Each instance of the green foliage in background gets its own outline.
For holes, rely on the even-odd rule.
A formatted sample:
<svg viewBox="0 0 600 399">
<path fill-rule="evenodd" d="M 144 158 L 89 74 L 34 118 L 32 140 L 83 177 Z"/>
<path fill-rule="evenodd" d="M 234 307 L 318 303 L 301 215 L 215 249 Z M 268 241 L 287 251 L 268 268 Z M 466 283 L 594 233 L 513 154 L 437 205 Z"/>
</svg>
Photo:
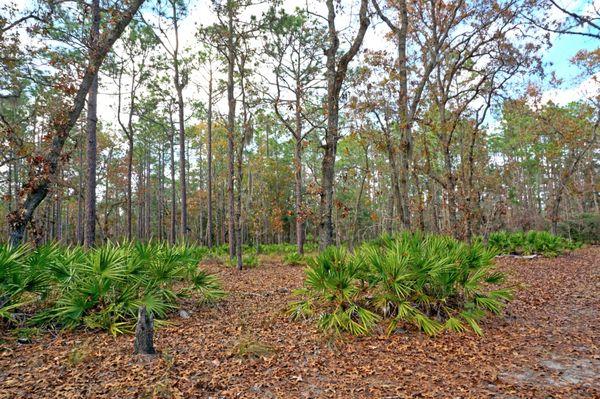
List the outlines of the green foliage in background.
<svg viewBox="0 0 600 399">
<path fill-rule="evenodd" d="M 305 256 L 301 255 L 296 252 L 292 252 L 287 254 L 283 257 L 283 262 L 285 265 L 292 266 L 306 265 L 306 260 Z"/>
<path fill-rule="evenodd" d="M 274 255 L 283 255 L 297 253 L 297 246 L 294 244 L 285 243 L 281 244 L 261 244 L 254 247 L 257 253 L 257 254 Z M 318 249 L 318 245 L 315 243 L 305 243 L 304 248 L 305 252 L 316 252 Z"/>
<path fill-rule="evenodd" d="M 488 238 L 488 245 L 499 253 L 503 254 L 532 255 L 536 254 L 553 257 L 563 254 L 565 252 L 578 248 L 582 245 L 574 241 L 557 236 L 545 231 L 511 232 L 500 231 L 490 234 Z"/>
<path fill-rule="evenodd" d="M 600 214 L 586 213 L 582 214 L 576 215 L 558 224 L 558 234 L 563 237 L 579 242 L 591 244 L 600 244 Z"/>
</svg>

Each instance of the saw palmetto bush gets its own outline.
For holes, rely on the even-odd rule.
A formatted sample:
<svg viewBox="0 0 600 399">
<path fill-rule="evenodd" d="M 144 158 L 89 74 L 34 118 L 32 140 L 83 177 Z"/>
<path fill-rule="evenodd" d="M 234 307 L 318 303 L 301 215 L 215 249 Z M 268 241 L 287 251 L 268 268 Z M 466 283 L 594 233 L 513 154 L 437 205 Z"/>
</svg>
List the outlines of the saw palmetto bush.
<svg viewBox="0 0 600 399">
<path fill-rule="evenodd" d="M 343 249 L 331 248 L 309 262 L 303 288 L 295 293 L 301 298 L 291 305 L 290 311 L 293 318 L 305 317 L 318 319 L 318 324 L 321 329 L 337 333 L 348 332 L 357 335 L 367 334 L 384 319 L 388 333 L 394 332 L 399 325 L 413 325 L 431 336 L 446 330 L 463 331 L 470 329 L 482 335 L 478 321 L 488 313 L 498 314 L 511 296 L 511 290 L 498 287 L 504 276 L 495 270 L 493 262 L 495 251 L 477 243 L 471 245 L 443 236 L 415 234 L 403 234 L 396 237 L 386 237 L 361 246 L 352 254 Z"/>
<path fill-rule="evenodd" d="M 283 262 L 285 265 L 292 266 L 297 266 L 306 264 L 306 259 L 304 255 L 298 254 L 298 252 L 293 252 L 286 254 L 283 258 Z"/>
<path fill-rule="evenodd" d="M 201 301 L 213 301 L 224 295 L 216 278 L 198 269 L 198 255 L 195 250 L 183 246 L 177 247 L 153 243 L 139 244 L 109 244 L 87 251 L 80 248 L 66 248 L 55 245 L 42 246 L 34 250 L 27 247 L 12 249 L 0 246 L 0 309 L 4 309 L 0 317 L 14 321 L 17 313 L 29 323 L 51 326 L 66 327 L 84 326 L 106 330 L 114 334 L 129 331 L 134 324 L 138 308 L 143 305 L 158 318 L 164 318 L 169 311 L 177 307 L 177 300 L 181 297 L 196 294 Z M 28 313 L 23 310 L 23 305 L 32 303 L 34 310 Z"/>
<path fill-rule="evenodd" d="M 362 335 L 368 333 L 379 320 L 379 316 L 370 309 L 366 299 L 368 294 L 365 278 L 365 269 L 359 258 L 350 254 L 345 248 L 330 247 L 314 258 L 308 260 L 304 287 L 295 291 L 295 295 L 300 296 L 300 300 L 292 303 L 290 310 L 292 318 L 310 317 L 317 316 L 318 320 L 318 325 L 322 330 L 337 332 L 346 331 L 356 335 Z"/>
<path fill-rule="evenodd" d="M 276 254 L 283 255 L 297 253 L 297 246 L 294 244 L 284 243 L 282 244 L 261 244 L 253 247 L 249 247 L 249 249 L 254 248 L 257 254 L 273 255 Z M 310 242 L 312 243 L 304 243 L 304 252 L 314 252 L 318 250 L 318 244 Z"/>
<path fill-rule="evenodd" d="M 581 244 L 572 240 L 557 236 L 545 231 L 511 232 L 501 231 L 490 234 L 488 238 L 488 245 L 501 254 L 528 255 L 541 255 L 550 257 L 554 257 L 562 254 L 567 251 L 575 249 L 581 246 Z"/>
</svg>

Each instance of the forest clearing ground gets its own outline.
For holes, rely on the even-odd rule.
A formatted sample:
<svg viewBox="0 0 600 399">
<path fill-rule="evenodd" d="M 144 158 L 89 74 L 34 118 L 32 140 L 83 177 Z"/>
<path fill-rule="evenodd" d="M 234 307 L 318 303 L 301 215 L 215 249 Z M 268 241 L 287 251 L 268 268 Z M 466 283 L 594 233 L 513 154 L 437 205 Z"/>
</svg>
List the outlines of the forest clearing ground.
<svg viewBox="0 0 600 399">
<path fill-rule="evenodd" d="M 283 266 L 278 260 L 264 261 L 260 267 L 241 272 L 213 262 L 202 267 L 219 276 L 229 294 L 225 300 L 210 306 L 200 306 L 186 299 L 179 315 L 173 315 L 170 324 L 156 331 L 155 345 L 161 353 L 153 358 L 133 357 L 131 336 L 111 337 L 105 333 L 83 332 L 59 332 L 54 338 L 48 334 L 34 337 L 30 344 L 20 344 L 6 331 L 0 340 L 0 398 L 141 398 L 145 397 L 178 398 L 359 398 L 452 397 L 543 398 L 547 397 L 586 398 L 600 397 L 600 247 L 588 247 L 555 259 L 540 258 L 532 259 L 502 258 L 497 261 L 501 269 L 509 273 L 509 281 L 521 286 L 503 316 L 483 321 L 484 337 L 467 334 L 444 334 L 436 338 L 429 338 L 411 328 L 388 337 L 382 332 L 369 337 L 331 341 L 308 322 L 291 322 L 285 314 L 292 290 L 302 285 L 303 267 Z"/>
</svg>

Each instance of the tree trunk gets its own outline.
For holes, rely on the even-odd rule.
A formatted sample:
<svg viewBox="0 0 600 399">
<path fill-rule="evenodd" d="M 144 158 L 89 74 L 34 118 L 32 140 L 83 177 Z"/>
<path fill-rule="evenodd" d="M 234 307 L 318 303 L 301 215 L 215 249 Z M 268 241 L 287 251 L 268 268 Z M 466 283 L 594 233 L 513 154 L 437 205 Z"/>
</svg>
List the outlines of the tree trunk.
<svg viewBox="0 0 600 399">
<path fill-rule="evenodd" d="M 104 229 L 104 234 L 105 238 L 109 238 L 109 222 L 110 211 L 109 198 L 110 200 L 109 192 L 110 194 L 109 187 L 109 171 L 110 165 L 112 161 L 113 151 L 112 146 L 109 150 L 108 158 L 107 159 L 105 169 L 105 199 L 104 226 L 103 231 Z"/>
<path fill-rule="evenodd" d="M 96 178 L 97 156 L 97 141 L 96 137 L 97 125 L 97 105 L 98 83 L 98 74 L 93 78 L 88 97 L 87 120 L 87 145 L 86 150 L 87 164 L 85 214 L 85 224 L 84 245 L 88 248 L 94 246 L 95 242 L 96 210 Z M 92 8 L 91 6 L 92 19 L 89 48 L 90 58 L 90 63 L 92 62 L 96 49 L 99 36 L 100 12 L 99 0 L 92 0 Z"/>
<path fill-rule="evenodd" d="M 151 219 L 152 203 L 152 194 L 151 190 L 152 186 L 151 177 L 151 150 L 149 145 L 146 153 L 146 174 L 145 197 L 145 220 L 144 224 L 145 228 L 145 238 L 149 240 L 152 239 Z"/>
<path fill-rule="evenodd" d="M 243 177 L 242 173 L 243 151 L 243 143 L 239 143 L 239 150 L 237 156 L 237 173 L 236 177 L 237 187 L 236 199 L 235 216 L 235 243 L 236 265 L 238 270 L 242 270 L 243 266 L 242 249 L 242 225 L 241 221 L 242 201 L 242 181 Z"/>
<path fill-rule="evenodd" d="M 326 0 L 327 12 L 329 46 L 325 51 L 326 58 L 327 92 L 327 127 L 325 135 L 324 153 L 322 163 L 322 170 L 320 204 L 320 232 L 319 243 L 321 250 L 333 244 L 334 227 L 332 218 L 333 204 L 333 184 L 335 172 L 335 161 L 339 136 L 339 106 L 340 94 L 350 61 L 354 58 L 363 42 L 364 36 L 370 22 L 367 14 L 368 0 L 361 0 L 359 14 L 360 24 L 350 48 L 338 58 L 339 42 L 338 32 L 335 25 L 336 14 L 334 0 Z"/>
<path fill-rule="evenodd" d="M 363 172 L 363 174 L 359 191 L 355 205 L 355 211 L 352 229 L 352 234 L 350 238 L 350 247 L 353 249 L 357 239 L 358 227 L 359 212 L 365 185 L 368 173 L 370 168 L 368 154 L 368 146 L 365 146 L 365 169 Z"/>
<path fill-rule="evenodd" d="M 228 42 L 228 75 L 227 86 L 228 108 L 227 133 L 228 145 L 228 183 L 227 187 L 229 208 L 228 232 L 229 236 L 229 254 L 231 261 L 235 256 L 235 247 L 236 243 L 235 234 L 235 210 L 234 187 L 234 163 L 235 113 L 236 101 L 234 95 L 234 62 L 235 52 L 233 38 L 233 10 L 229 6 L 228 27 L 229 31 Z"/>
<path fill-rule="evenodd" d="M 138 208 L 137 215 L 137 239 L 141 241 L 144 237 L 144 205 L 145 207 L 144 198 L 144 157 L 142 156 L 138 163 L 137 168 L 137 202 Z"/>
<path fill-rule="evenodd" d="M 127 240 L 131 242 L 133 238 L 132 235 L 132 184 L 133 162 L 133 152 L 134 148 L 133 135 L 130 131 L 127 138 L 128 140 L 127 165 L 127 189 L 126 220 Z"/>
<path fill-rule="evenodd" d="M 212 192 L 212 180 L 213 176 L 212 171 L 212 113 L 213 91 L 212 64 L 211 65 L 209 75 L 208 102 L 207 141 L 207 214 L 207 230 L 206 234 L 208 247 L 212 249 L 213 243 L 213 215 Z"/>
<path fill-rule="evenodd" d="M 332 218 L 333 206 L 333 187 L 335 160 L 337 148 L 337 139 L 330 138 L 329 142 L 324 145 L 324 154 L 322 162 L 322 175 L 320 201 L 320 227 L 319 244 L 321 251 L 333 244 L 333 222 Z M 328 123 L 328 130 L 333 129 L 337 130 L 337 111 L 329 108 L 328 119 L 332 120 Z"/>
<path fill-rule="evenodd" d="M 158 176 L 158 189 L 157 212 L 157 223 L 158 239 L 161 243 L 164 239 L 163 229 L 164 221 L 164 169 L 164 146 L 161 144 L 159 144 L 159 155 L 158 159 L 159 163 Z"/>
<path fill-rule="evenodd" d="M 76 241 L 78 245 L 83 245 L 83 231 L 84 199 L 84 184 L 83 151 L 83 140 L 78 144 L 79 148 L 79 162 L 78 185 L 77 208 L 77 224 Z M 81 136 L 83 139 L 83 130 L 81 130 Z"/>
<path fill-rule="evenodd" d="M 412 152 L 412 141 L 409 117 L 408 98 L 408 80 L 407 73 L 408 69 L 406 52 L 407 46 L 408 21 L 406 0 L 400 0 L 398 6 L 399 10 L 400 26 L 397 37 L 398 41 L 398 60 L 399 66 L 398 70 L 400 90 L 399 91 L 399 124 L 401 136 L 400 141 L 400 176 L 399 187 L 401 198 L 401 209 L 399 209 L 403 229 L 409 230 L 411 227 L 409 188 L 408 184 L 410 160 Z"/>
<path fill-rule="evenodd" d="M 57 212 L 56 216 L 57 224 L 57 233 L 56 238 L 59 242 L 63 240 L 63 228 L 64 228 L 62 219 L 63 207 L 63 194 L 64 170 L 61 169 L 57 197 Z"/>
<path fill-rule="evenodd" d="M 304 243 L 305 239 L 304 230 L 304 217 L 302 207 L 302 149 L 301 130 L 300 126 L 296 141 L 294 155 L 295 177 L 295 206 L 296 218 L 295 222 L 296 228 L 296 241 L 298 254 L 304 254 Z M 300 137 L 300 140 L 297 138 Z"/>
<path fill-rule="evenodd" d="M 386 143 L 386 148 L 391 171 L 391 179 L 393 194 L 393 203 L 396 207 L 397 211 L 400 215 L 401 222 L 404 223 L 404 218 L 403 214 L 404 210 L 403 201 L 400 186 L 400 171 L 398 165 L 396 151 L 392 139 L 391 135 L 388 129 L 384 132 Z M 393 220 L 390 222 L 393 223 Z"/>
<path fill-rule="evenodd" d="M 182 242 L 187 242 L 188 236 L 187 193 L 186 168 L 185 124 L 184 113 L 183 89 L 186 82 L 182 81 L 179 60 L 179 35 L 177 9 L 177 1 L 171 1 L 173 22 L 175 41 L 175 47 L 173 52 L 174 84 L 177 94 L 178 115 L 179 135 L 179 173 L 181 196 L 181 204 L 180 233 Z"/>
<path fill-rule="evenodd" d="M 108 52 L 114 43 L 120 36 L 144 1 L 145 0 L 133 0 L 114 22 L 111 28 L 104 31 L 98 42 L 99 44 L 87 68 L 75 95 L 69 102 L 70 106 L 60 107 L 56 114 L 51 116 L 49 125 L 51 129 L 44 137 L 50 145 L 33 162 L 28 180 L 21 189 L 18 207 L 7 216 L 11 231 L 9 240 L 10 246 L 18 246 L 23 240 L 27 225 L 31 222 L 35 210 L 47 195 L 52 176 L 56 173 L 64 145 L 72 129 L 75 125 L 85 104 L 85 99 Z"/>
<path fill-rule="evenodd" d="M 11 149 L 10 154 L 10 161 L 8 162 L 7 177 L 7 197 L 8 199 L 7 204 L 7 208 L 9 214 L 12 211 L 13 199 L 12 179 L 13 171 L 13 160 L 15 159 L 13 151 Z M 6 235 L 10 234 L 10 231 L 7 225 Z M 15 187 L 15 193 L 17 190 Z"/>
<path fill-rule="evenodd" d="M 134 351 L 135 354 L 155 354 L 156 352 L 153 345 L 154 323 L 153 315 L 147 312 L 146 306 L 141 306 L 138 310 L 138 319 L 135 330 Z"/>
<path fill-rule="evenodd" d="M 178 95 L 179 123 L 179 168 L 180 166 L 179 174 L 181 194 L 181 215 L 180 226 L 181 230 L 180 233 L 183 242 L 187 242 L 188 234 L 187 207 L 187 193 L 186 170 L 185 138 L 184 121 L 184 108 L 182 92 L 182 88 L 178 85 L 177 93 Z"/>
<path fill-rule="evenodd" d="M 171 244 L 174 244 L 176 239 L 176 196 L 175 173 L 174 146 L 174 130 L 172 118 L 171 119 L 171 123 L 172 129 L 169 135 L 170 155 L 170 167 L 171 189 L 171 205 L 170 238 Z"/>
</svg>

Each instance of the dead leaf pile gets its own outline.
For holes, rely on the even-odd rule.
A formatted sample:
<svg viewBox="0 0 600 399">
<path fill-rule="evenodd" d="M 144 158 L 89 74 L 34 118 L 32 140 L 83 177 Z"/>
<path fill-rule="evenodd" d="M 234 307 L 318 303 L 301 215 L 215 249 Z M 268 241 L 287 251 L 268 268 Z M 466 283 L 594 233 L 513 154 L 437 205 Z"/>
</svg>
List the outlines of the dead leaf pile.
<svg viewBox="0 0 600 399">
<path fill-rule="evenodd" d="M 241 272 L 217 264 L 203 265 L 211 272 L 218 274 L 230 295 L 224 300 L 208 307 L 187 299 L 181 305 L 185 312 L 174 312 L 170 324 L 156 331 L 155 346 L 161 353 L 153 358 L 132 356 L 133 336 L 110 337 L 104 333 L 80 331 L 35 336 L 27 343 L 20 343 L 10 331 L 2 332 L 0 338 L 0 398 L 363 398 L 462 398 L 507 397 L 542 398 L 549 397 L 582 398 L 600 397 L 600 247 L 589 247 L 555 259 L 538 258 L 532 259 L 503 258 L 496 261 L 509 275 L 509 281 L 520 288 L 502 317 L 491 318 L 482 323 L 486 335 L 445 333 L 433 339 L 406 326 L 388 338 L 383 331 L 368 337 L 333 340 L 316 330 L 313 323 L 291 322 L 284 313 L 291 298 L 291 291 L 302 284 L 302 268 L 269 263 Z"/>
</svg>

